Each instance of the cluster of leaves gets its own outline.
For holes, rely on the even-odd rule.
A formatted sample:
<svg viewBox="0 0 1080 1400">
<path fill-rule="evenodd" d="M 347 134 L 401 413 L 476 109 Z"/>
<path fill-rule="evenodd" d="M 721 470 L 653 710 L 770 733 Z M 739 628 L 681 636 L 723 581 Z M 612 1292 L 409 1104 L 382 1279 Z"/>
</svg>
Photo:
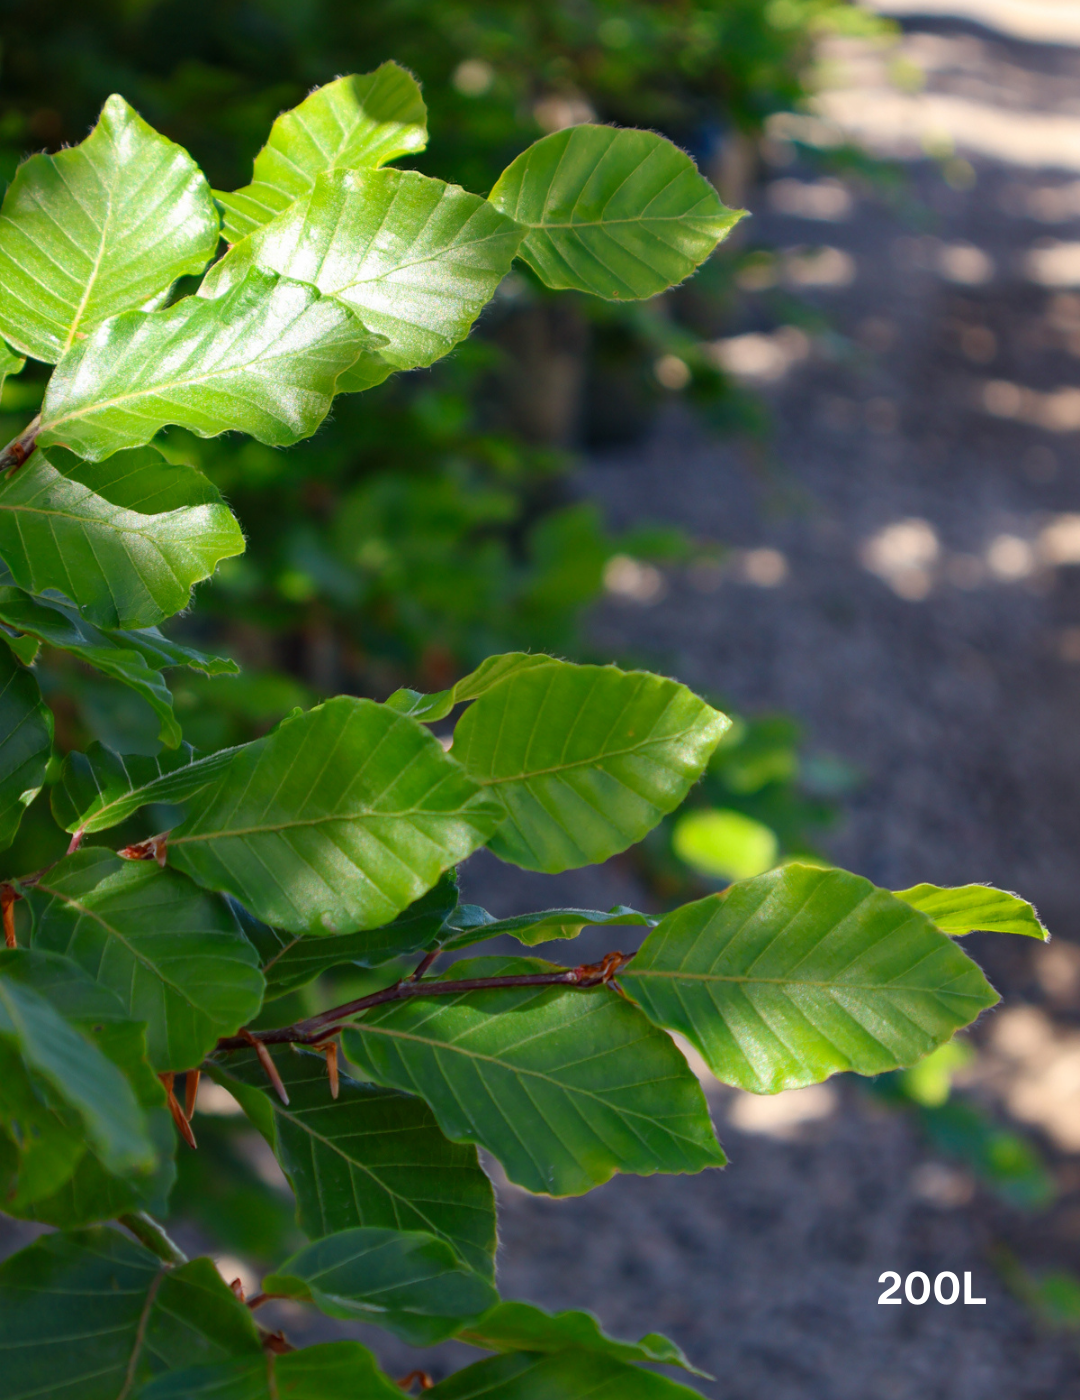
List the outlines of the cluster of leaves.
<svg viewBox="0 0 1080 1400">
<path fill-rule="evenodd" d="M 276 448 L 314 433 L 335 399 L 448 353 L 518 257 L 551 286 L 609 298 L 646 298 L 689 276 L 736 220 L 683 152 L 655 134 L 582 124 L 539 140 L 511 163 L 487 197 L 384 163 L 423 145 L 426 114 L 413 78 L 392 62 L 369 74 L 335 80 L 276 121 L 247 186 L 214 196 L 194 161 L 113 96 L 85 143 L 19 167 L 0 213 L 0 322 L 9 372 L 26 356 L 54 367 L 38 415 L 0 454 L 0 553 L 8 576 L 0 594 L 0 832 L 11 850 L 25 806 L 43 786 L 67 855 L 0 883 L 0 1193 L 8 1214 L 58 1228 L 0 1266 L 0 1341 L 8 1396 L 333 1398 L 401 1393 L 357 1341 L 296 1348 L 252 1315 L 268 1298 L 290 1298 L 336 1318 L 372 1321 L 416 1346 L 453 1336 L 492 1354 L 440 1383 L 436 1395 L 512 1400 L 609 1392 L 651 1400 L 694 1393 L 648 1367 L 689 1365 L 665 1337 L 616 1342 L 588 1314 L 554 1314 L 497 1297 L 495 1203 L 477 1151 L 484 1147 L 523 1189 L 559 1196 L 584 1193 L 618 1173 L 694 1172 L 724 1163 L 699 1082 L 671 1033 L 681 1035 L 721 1081 L 766 1094 L 849 1070 L 871 1075 L 919 1061 L 998 998 L 955 939 L 974 927 L 1044 937 L 1030 905 L 984 886 L 887 892 L 847 872 L 795 862 L 654 918 L 633 910 L 551 909 L 503 920 L 459 901 L 455 867 L 481 847 L 525 870 L 557 874 L 628 850 L 686 798 L 730 725 L 726 717 L 672 679 L 523 652 L 493 656 L 441 693 L 398 689 L 384 704 L 344 694 L 291 714 L 265 736 L 204 754 L 181 742 L 161 668 L 227 665 L 167 641 L 156 628 L 244 540 L 233 514 L 204 474 L 164 452 L 159 434 L 173 425 L 204 439 L 235 430 Z M 230 1093 L 282 1165 L 307 1243 L 275 1262 L 253 1299 L 227 1287 L 208 1258 L 186 1261 L 163 1231 L 178 1135 L 195 1147 L 191 1120 L 203 1072 Z M 33 667 L 42 644 L 116 677 L 156 706 L 164 750 L 152 759 L 96 744 L 59 758 Z M 507 937 L 526 949 L 603 925 L 639 930 L 641 947 L 578 966 L 474 947 Z M 375 991 L 277 1025 L 272 1005 L 339 966 L 392 972 Z M 168 815 L 154 837 L 113 849 L 121 825 L 144 810 Z"/>
<path fill-rule="evenodd" d="M 752 408 L 696 349 L 701 336 L 728 316 L 728 274 L 713 266 L 687 303 L 614 304 L 571 295 L 555 310 L 541 281 L 522 267 L 488 311 L 486 337 L 424 378 L 395 376 L 363 402 L 344 396 L 317 441 L 284 459 L 256 442 L 202 441 L 177 428 L 168 435 L 168 454 L 203 471 L 234 503 L 253 539 L 249 555 L 223 569 L 206 594 L 197 636 L 215 638 L 249 664 L 242 686 L 188 676 L 176 699 L 195 743 L 225 743 L 247 738 L 296 704 L 346 688 L 384 694 L 408 678 L 442 686 L 495 650 L 526 646 L 577 653 L 580 610 L 600 593 L 604 562 L 619 551 L 649 558 L 649 541 L 611 540 L 592 507 L 568 502 L 565 443 L 535 403 L 544 385 L 558 381 L 581 407 L 580 428 L 591 438 L 636 428 L 664 394 L 652 367 L 665 354 L 684 358 L 692 376 L 686 391 L 719 421 L 745 424 Z M 392 52 L 421 78 L 441 136 L 436 150 L 409 153 L 419 170 L 468 188 L 488 190 L 517 152 L 552 124 L 592 109 L 599 120 L 659 129 L 711 166 L 734 130 L 754 136 L 769 113 L 800 101 L 814 33 L 877 24 L 847 0 L 696 0 L 690 4 L 508 0 L 477 6 L 418 0 L 324 0 L 288 7 L 271 0 L 148 0 L 117 6 L 110 0 L 46 0 L 44 9 L 11 6 L 0 18 L 6 77 L 0 126 L 0 173 L 10 176 L 25 149 L 79 141 L 109 92 L 123 90 L 155 124 L 196 153 L 216 184 L 229 190 L 247 178 L 252 155 L 277 111 L 342 70 L 371 68 Z M 149 714 L 118 691 L 68 668 L 48 680 L 67 699 L 64 740 L 79 744 L 141 729 L 143 748 L 152 745 Z M 13 415 L 33 405 L 45 382 L 38 376 L 10 386 L 0 410 Z"/>
</svg>

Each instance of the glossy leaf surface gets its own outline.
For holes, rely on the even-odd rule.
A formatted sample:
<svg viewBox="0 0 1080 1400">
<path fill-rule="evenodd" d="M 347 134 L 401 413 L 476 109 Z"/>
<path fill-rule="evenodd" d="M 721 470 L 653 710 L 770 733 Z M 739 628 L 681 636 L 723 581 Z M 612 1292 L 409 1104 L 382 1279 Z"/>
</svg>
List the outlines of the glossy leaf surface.
<svg viewBox="0 0 1080 1400">
<path fill-rule="evenodd" d="M 294 109 L 281 115 L 274 123 L 269 140 L 255 160 L 252 184 L 230 194 L 216 194 L 225 211 L 225 233 L 232 244 L 285 210 L 308 192 L 318 175 L 325 171 L 376 168 L 401 156 L 423 150 L 427 142 L 426 111 L 418 84 L 406 70 L 388 61 L 370 74 L 344 76 L 315 90 Z"/>
<path fill-rule="evenodd" d="M 424 1231 L 447 1243 L 473 1270 L 491 1279 L 495 1246 L 495 1203 L 490 1182 L 479 1165 L 475 1148 L 449 1142 L 439 1129 L 430 1110 L 420 1099 L 358 1082 L 342 1073 L 339 1098 L 332 1098 L 322 1055 L 285 1048 L 271 1051 L 291 1101 L 286 1107 L 274 1094 L 254 1053 L 240 1052 L 219 1057 L 213 1076 L 233 1092 L 274 1150 L 296 1196 L 299 1226 L 313 1239 L 358 1227 Z"/>
<path fill-rule="evenodd" d="M 271 736 L 240 748 L 226 772 L 170 837 L 170 861 L 205 886 L 230 893 L 266 924 L 296 933 L 341 934 L 379 926 L 394 918 L 433 885 L 444 870 L 462 860 L 486 840 L 499 820 L 499 811 L 422 726 L 371 701 L 340 696 L 306 713 L 283 721 Z"/>
<path fill-rule="evenodd" d="M 0 551 L 17 586 L 33 593 L 57 592 L 76 606 L 89 621 L 103 628 L 147 628 L 187 607 L 193 585 L 211 575 L 221 560 L 244 552 L 244 541 L 238 523 L 209 480 L 194 468 L 169 464 L 151 447 L 119 454 L 102 463 L 85 463 L 60 450 L 35 452 L 15 474 L 0 481 Z"/>
<path fill-rule="evenodd" d="M 53 734 L 53 715 L 43 701 L 36 679 L 12 654 L 7 646 L 0 644 L 0 850 L 9 847 L 18 830 L 25 809 L 37 794 L 44 782 L 52 750 Z"/>
<path fill-rule="evenodd" d="M 1031 904 L 1015 894 L 980 884 L 949 888 L 924 883 L 896 893 L 896 898 L 923 912 L 946 934 L 960 936 L 976 931 L 1010 933 L 1033 937 L 1046 941 L 1050 935 Z"/>
<path fill-rule="evenodd" d="M 496 207 L 530 229 L 520 253 L 547 286 L 558 289 L 573 289 L 616 300 L 648 298 L 686 279 L 709 254 L 742 215 L 725 207 L 709 182 L 698 172 L 691 158 L 665 138 L 651 132 L 582 124 L 546 136 L 522 153 L 502 175 L 489 196 Z"/>
<path fill-rule="evenodd" d="M 264 975 L 267 981 L 267 997 L 277 997 L 302 987 L 331 968 L 348 964 L 364 968 L 379 966 L 400 957 L 423 952 L 440 942 L 446 919 L 457 905 L 457 882 L 455 872 L 447 871 L 433 888 L 390 923 L 380 928 L 352 934 L 313 938 L 284 933 L 261 924 L 252 927 L 250 919 L 245 925 L 246 932 L 259 951 Z"/>
<path fill-rule="evenodd" d="M 593 1351 L 568 1350 L 552 1354 L 514 1353 L 484 1360 L 451 1375 L 425 1394 L 432 1400 L 568 1400 L 586 1396 L 590 1400 L 700 1400 L 700 1393 L 656 1373 L 634 1366 L 628 1366 Z"/>
<path fill-rule="evenodd" d="M 378 1367 L 374 1357 L 360 1342 L 342 1341 L 314 1345 L 282 1355 L 269 1354 L 261 1358 L 187 1367 L 157 1379 L 139 1392 L 138 1400 L 401 1400 L 402 1391 Z"/>
<path fill-rule="evenodd" d="M 464 1320 L 490 1310 L 498 1297 L 492 1284 L 465 1267 L 447 1243 L 423 1232 L 361 1228 L 342 1231 L 308 1245 L 263 1279 L 263 1290 L 312 1303 L 329 1316 L 378 1324 L 412 1344 L 425 1347 L 452 1335 Z"/>
<path fill-rule="evenodd" d="M 651 1363 L 675 1365 L 701 1375 L 707 1375 L 693 1368 L 680 1348 L 668 1338 L 656 1333 L 647 1334 L 637 1342 L 625 1342 L 608 1337 L 593 1314 L 581 1311 L 564 1311 L 552 1314 L 531 1304 L 515 1301 L 499 1302 L 481 1317 L 461 1328 L 457 1334 L 460 1339 L 494 1351 L 557 1352 L 573 1348 L 590 1351 L 628 1364 Z"/>
<path fill-rule="evenodd" d="M 554 663 L 515 672 L 482 695 L 465 713 L 455 729 L 453 754 L 472 778 L 503 802 L 507 817 L 489 843 L 495 854 L 524 868 L 553 873 L 604 860 L 634 844 L 683 800 L 730 722 L 681 684 L 643 672 L 624 672 L 615 668 Z"/>
<path fill-rule="evenodd" d="M 127 861 L 100 847 L 77 851 L 46 872 L 30 894 L 35 915 L 31 946 L 71 957 L 97 980 L 117 993 L 129 1015 L 147 1022 L 150 1059 L 156 1069 L 179 1071 L 198 1066 L 220 1036 L 232 1034 L 259 1010 L 264 985 L 254 949 L 238 930 L 226 906 L 171 869 L 160 870 L 154 861 Z"/>
<path fill-rule="evenodd" d="M 187 152 L 153 130 L 116 94 L 108 98 L 92 134 L 77 147 L 31 157 L 17 171 L 0 210 L 0 333 L 24 353 L 50 363 L 58 361 L 88 331 L 116 313 L 138 307 L 183 275 L 200 273 L 216 251 L 220 223 L 206 179 Z"/>
<path fill-rule="evenodd" d="M 104 324 L 68 352 L 51 379 L 43 407 L 39 445 L 63 445 L 90 461 L 99 461 L 121 450 L 146 444 L 161 428 L 174 423 L 206 438 L 236 429 L 272 446 L 286 446 L 314 433 L 330 407 L 337 377 L 372 340 L 345 304 L 322 296 L 314 289 L 252 268 L 240 284 L 217 300 L 187 297 L 164 311 L 123 313 Z"/>
<path fill-rule="evenodd" d="M 512 987 L 394 1003 L 375 1008 L 342 1034 L 346 1055 L 377 1081 L 425 1098 L 448 1138 L 479 1143 L 499 1159 L 511 1180 L 532 1191 L 558 1195 L 582 1194 L 616 1173 L 691 1172 L 726 1161 L 714 1137 L 701 1087 L 669 1037 L 653 1028 L 637 1009 L 608 989 L 580 992 L 562 988 Z M 452 979 L 526 974 L 556 970 L 541 960 L 490 958 L 461 961 L 446 976 Z"/>
<path fill-rule="evenodd" d="M 66 831 L 90 833 L 114 827 L 147 803 L 178 803 L 209 786 L 231 762 L 235 750 L 221 750 L 209 755 L 200 755 L 188 744 L 153 757 L 120 754 L 95 741 L 84 754 L 74 750 L 65 756 L 59 780 L 51 790 L 51 807 L 54 818 Z"/>
<path fill-rule="evenodd" d="M 408 369 L 429 365 L 462 340 L 512 264 L 525 231 L 480 196 L 409 170 L 336 171 L 318 176 L 310 193 L 238 246 L 213 269 L 202 294 L 216 296 L 236 282 L 251 265 L 309 284 L 353 307 L 366 328 L 386 338 L 378 352 L 393 368 Z"/>
<path fill-rule="evenodd" d="M 231 1292 L 209 1259 L 198 1259 L 170 1271 L 146 1249 L 115 1229 L 98 1229 L 45 1236 L 0 1265 L 0 1354 L 5 1400 L 111 1400 L 130 1395 L 154 1375 L 176 1367 L 245 1355 L 263 1361 L 252 1316 Z"/>
<path fill-rule="evenodd" d="M 721 1081 L 761 1094 L 812 1084 L 844 1070 L 870 1075 L 914 1063 L 998 1000 L 976 965 L 924 915 L 859 876 L 792 863 L 672 912 L 649 936 L 619 981 L 655 1022 L 686 1036 Z"/>
</svg>

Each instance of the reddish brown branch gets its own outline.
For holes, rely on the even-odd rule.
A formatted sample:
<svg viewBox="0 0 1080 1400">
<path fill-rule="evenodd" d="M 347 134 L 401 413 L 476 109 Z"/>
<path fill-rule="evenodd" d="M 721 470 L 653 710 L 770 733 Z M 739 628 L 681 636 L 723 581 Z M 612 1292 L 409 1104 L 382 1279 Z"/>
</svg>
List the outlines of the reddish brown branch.
<svg viewBox="0 0 1080 1400">
<path fill-rule="evenodd" d="M 502 988 L 563 986 L 583 990 L 611 983 L 618 972 L 635 954 L 612 951 L 600 962 L 547 973 L 512 975 L 457 980 L 403 981 L 290 1026 L 255 1032 L 244 1030 L 237 1035 L 219 1040 L 216 1048 L 223 1052 L 254 1046 L 264 1065 L 273 1063 L 264 1047 L 271 1044 L 294 1043 L 315 1046 L 323 1043 L 341 1028 L 340 1023 L 350 1017 L 377 1006 L 418 997 L 451 995 Z"/>
<path fill-rule="evenodd" d="M 26 429 L 7 444 L 0 453 L 0 470 L 12 474 L 27 460 L 34 450 L 36 443 L 36 438 L 41 426 L 40 415 L 33 419 Z"/>
</svg>

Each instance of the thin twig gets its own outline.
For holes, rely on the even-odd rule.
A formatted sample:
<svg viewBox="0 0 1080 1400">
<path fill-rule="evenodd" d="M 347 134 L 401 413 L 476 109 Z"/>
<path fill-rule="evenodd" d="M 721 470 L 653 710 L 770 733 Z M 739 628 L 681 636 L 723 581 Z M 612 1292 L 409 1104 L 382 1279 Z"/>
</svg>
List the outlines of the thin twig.
<svg viewBox="0 0 1080 1400">
<path fill-rule="evenodd" d="M 14 473 L 28 458 L 34 450 L 37 435 L 41 425 L 40 415 L 37 415 L 27 427 L 0 451 L 0 471 L 7 471 L 9 475 Z"/>
<path fill-rule="evenodd" d="M 556 972 L 455 980 L 403 981 L 290 1026 L 254 1032 L 243 1029 L 238 1035 L 218 1040 L 217 1051 L 230 1051 L 254 1046 L 265 1068 L 273 1063 L 265 1047 L 271 1044 L 293 1043 L 314 1046 L 341 1028 L 337 1023 L 376 1006 L 417 997 L 456 995 L 474 991 L 521 987 L 567 987 L 584 990 L 610 984 L 617 973 L 635 955 L 612 951 L 599 963 L 564 969 Z M 335 1031 L 328 1032 L 327 1027 L 332 1025 Z"/>
</svg>

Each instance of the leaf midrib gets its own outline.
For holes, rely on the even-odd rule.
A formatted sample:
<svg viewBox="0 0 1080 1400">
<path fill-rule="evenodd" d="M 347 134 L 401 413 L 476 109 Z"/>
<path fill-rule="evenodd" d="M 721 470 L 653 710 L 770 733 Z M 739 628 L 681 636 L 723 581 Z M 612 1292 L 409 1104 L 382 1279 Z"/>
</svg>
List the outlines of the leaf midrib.
<svg viewBox="0 0 1080 1400">
<path fill-rule="evenodd" d="M 710 983 L 756 984 L 782 986 L 807 986 L 829 991 L 852 990 L 871 992 L 920 992 L 942 995 L 972 997 L 973 993 L 950 991 L 947 987 L 911 985 L 893 982 L 884 984 L 865 982 L 822 981 L 805 978 L 770 978 L 745 974 L 690 973 L 686 972 L 631 968 L 623 974 L 626 978 L 643 979 L 652 978 L 676 981 Z"/>
<path fill-rule="evenodd" d="M 599 767 L 609 760 L 639 753 L 650 747 L 655 747 L 677 742 L 695 734 L 699 726 L 695 724 L 674 733 L 650 736 L 629 747 L 608 750 L 596 755 L 544 768 L 539 768 L 499 777 L 483 777 L 473 772 L 468 772 L 474 781 L 484 786 L 497 786 L 504 783 L 523 782 L 539 777 L 548 776 L 584 767 Z M 628 704 L 637 698 L 632 697 Z"/>
</svg>

